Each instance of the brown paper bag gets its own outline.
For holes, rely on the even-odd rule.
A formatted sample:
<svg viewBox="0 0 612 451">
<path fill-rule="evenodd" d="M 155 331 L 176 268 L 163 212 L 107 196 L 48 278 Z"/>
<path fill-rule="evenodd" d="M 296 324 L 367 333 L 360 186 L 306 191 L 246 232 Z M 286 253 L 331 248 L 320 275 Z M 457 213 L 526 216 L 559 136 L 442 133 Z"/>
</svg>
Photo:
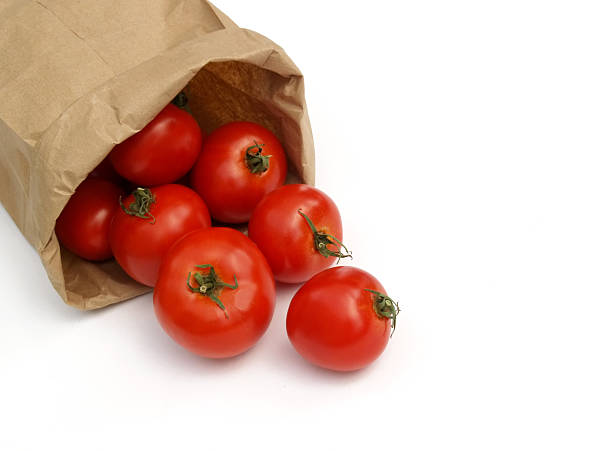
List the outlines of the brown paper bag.
<svg viewBox="0 0 612 451">
<path fill-rule="evenodd" d="M 113 147 L 141 129 L 185 86 L 191 110 L 203 129 L 208 132 L 224 123 L 239 119 L 257 122 L 271 129 L 283 143 L 295 178 L 307 183 L 314 183 L 314 149 L 304 97 L 304 85 L 301 73 L 281 48 L 261 35 L 238 27 L 212 5 L 203 0 L 109 0 L 94 2 L 75 0 L 0 0 L 0 200 L 27 239 L 39 253 L 52 284 L 66 303 L 81 309 L 95 309 L 135 296 L 151 290 L 131 280 L 114 261 L 95 263 L 84 261 L 61 248 L 54 233 L 55 220 L 78 185 Z"/>
</svg>

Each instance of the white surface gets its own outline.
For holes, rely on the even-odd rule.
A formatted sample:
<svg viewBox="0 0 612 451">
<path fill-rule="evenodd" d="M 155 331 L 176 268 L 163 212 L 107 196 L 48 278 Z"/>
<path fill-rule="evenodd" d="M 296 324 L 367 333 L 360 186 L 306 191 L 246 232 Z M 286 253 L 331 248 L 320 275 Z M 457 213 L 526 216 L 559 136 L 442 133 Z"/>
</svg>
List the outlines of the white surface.
<svg viewBox="0 0 612 451">
<path fill-rule="evenodd" d="M 333 197 L 343 213 L 346 240 L 356 257 L 353 263 L 375 274 L 402 306 L 397 331 L 383 357 L 367 370 L 351 374 L 337 374 L 313 368 L 294 353 L 284 333 L 284 319 L 293 288 L 281 288 L 272 325 L 257 347 L 242 357 L 220 362 L 196 358 L 174 344 L 156 324 L 149 295 L 98 312 L 82 313 L 65 306 L 51 288 L 40 263 L 4 210 L 0 209 L 0 377 L 1 449 L 253 449 L 332 449 L 491 450 L 611 450 L 612 238 L 611 173 L 612 74 L 608 1 L 532 1 L 309 2 L 217 0 L 217 5 L 242 26 L 261 32 L 283 45 L 306 75 L 308 100 L 317 149 L 318 186 Z"/>
</svg>

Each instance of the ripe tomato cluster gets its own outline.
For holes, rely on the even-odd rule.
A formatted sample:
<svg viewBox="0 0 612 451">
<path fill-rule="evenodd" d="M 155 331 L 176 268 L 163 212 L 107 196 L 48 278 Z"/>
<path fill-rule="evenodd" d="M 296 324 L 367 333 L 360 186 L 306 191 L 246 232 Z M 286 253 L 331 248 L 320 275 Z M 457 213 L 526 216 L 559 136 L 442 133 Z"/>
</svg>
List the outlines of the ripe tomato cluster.
<svg viewBox="0 0 612 451">
<path fill-rule="evenodd" d="M 282 145 L 272 132 L 260 125 L 249 122 L 230 122 L 204 137 L 196 120 L 184 109 L 170 103 L 142 130 L 115 147 L 108 156 L 79 186 L 56 221 L 56 235 L 65 248 L 86 260 L 101 261 L 114 257 L 123 270 L 136 281 L 154 288 L 154 308 L 160 324 L 167 334 L 186 349 L 208 358 L 226 358 L 242 353 L 254 345 L 265 332 L 271 320 L 275 304 L 275 280 L 287 283 L 305 283 L 292 298 L 286 321 L 287 334 L 296 351 L 312 363 L 331 370 L 348 371 L 366 367 L 383 352 L 394 329 L 399 308 L 373 276 L 355 267 L 329 267 L 341 259 L 352 256 L 343 243 L 342 221 L 337 207 L 330 197 L 314 187 L 303 184 L 284 185 L 287 172 L 287 161 Z M 248 236 L 227 225 L 248 223 Z"/>
</svg>

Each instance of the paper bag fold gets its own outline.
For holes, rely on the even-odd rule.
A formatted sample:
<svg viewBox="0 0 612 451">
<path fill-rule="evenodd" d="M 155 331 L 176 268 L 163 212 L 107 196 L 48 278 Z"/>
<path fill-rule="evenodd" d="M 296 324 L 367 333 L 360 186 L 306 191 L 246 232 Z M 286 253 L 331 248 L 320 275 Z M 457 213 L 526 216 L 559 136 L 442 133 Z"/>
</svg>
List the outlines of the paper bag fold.
<svg viewBox="0 0 612 451">
<path fill-rule="evenodd" d="M 194 116 L 205 131 L 209 132 L 220 125 L 233 120 L 250 120 L 271 128 L 284 145 L 295 178 L 307 183 L 314 183 L 314 149 L 304 95 L 304 82 L 300 71 L 279 46 L 258 33 L 240 28 L 210 3 L 197 0 L 118 0 L 84 3 L 77 0 L 0 0 L 0 200 L 24 235 L 39 253 L 52 284 L 66 303 L 81 309 L 98 308 L 142 294 L 150 289 L 133 281 L 112 261 L 101 263 L 87 262 L 61 248 L 54 233 L 55 220 L 78 185 L 114 146 L 140 130 L 182 89 L 186 90 Z"/>
</svg>

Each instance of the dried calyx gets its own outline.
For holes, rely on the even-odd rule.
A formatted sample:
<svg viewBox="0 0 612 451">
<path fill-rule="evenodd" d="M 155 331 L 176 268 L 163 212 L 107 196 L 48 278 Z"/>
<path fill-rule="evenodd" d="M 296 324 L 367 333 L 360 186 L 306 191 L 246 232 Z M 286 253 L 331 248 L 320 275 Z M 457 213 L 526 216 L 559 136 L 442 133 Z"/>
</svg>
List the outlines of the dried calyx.
<svg viewBox="0 0 612 451">
<path fill-rule="evenodd" d="M 298 212 L 306 221 L 313 234 L 314 244 L 316 250 L 325 257 L 335 256 L 339 259 L 348 257 L 353 258 L 351 253 L 342 242 L 332 235 L 318 230 L 317 229 L 309 217 L 299 209 Z M 346 253 L 342 252 L 343 248 Z"/>
<path fill-rule="evenodd" d="M 272 155 L 263 155 L 263 147 L 265 144 L 260 144 L 254 141 L 254 145 L 251 146 L 246 149 L 245 156 L 246 165 L 247 165 L 251 173 L 256 174 L 261 174 L 267 171 L 269 167 L 269 160 Z"/>
<path fill-rule="evenodd" d="M 186 111 L 190 112 L 188 109 L 188 98 L 184 91 L 180 91 L 172 101 L 172 104 Z"/>
<path fill-rule="evenodd" d="M 209 264 L 205 264 L 203 265 L 195 265 L 196 268 L 205 269 L 209 270 L 206 272 L 193 272 L 193 278 L 197 284 L 191 285 L 192 277 L 192 272 L 189 272 L 187 279 L 187 286 L 190 291 L 208 297 L 216 303 L 218 307 L 222 309 L 226 318 L 229 318 L 226 308 L 218 296 L 218 294 L 223 288 L 236 289 L 238 286 L 236 275 L 234 273 L 234 286 L 223 282 L 217 274 L 213 266 Z"/>
<path fill-rule="evenodd" d="M 130 203 L 128 207 L 126 208 L 122 201 L 121 196 L 119 199 L 119 203 L 122 209 L 126 214 L 143 219 L 151 219 L 151 224 L 155 224 L 155 217 L 150 213 L 151 205 L 156 201 L 154 196 L 150 189 L 146 188 L 138 187 L 131 193 L 134 197 L 134 201 Z"/>
<path fill-rule="evenodd" d="M 396 324 L 396 319 L 400 311 L 398 303 L 394 301 L 389 297 L 385 294 L 374 290 L 368 289 L 364 290 L 373 294 L 373 306 L 374 310 L 379 317 L 383 317 L 391 319 L 391 325 L 392 331 L 391 335 L 394 333 Z"/>
</svg>

